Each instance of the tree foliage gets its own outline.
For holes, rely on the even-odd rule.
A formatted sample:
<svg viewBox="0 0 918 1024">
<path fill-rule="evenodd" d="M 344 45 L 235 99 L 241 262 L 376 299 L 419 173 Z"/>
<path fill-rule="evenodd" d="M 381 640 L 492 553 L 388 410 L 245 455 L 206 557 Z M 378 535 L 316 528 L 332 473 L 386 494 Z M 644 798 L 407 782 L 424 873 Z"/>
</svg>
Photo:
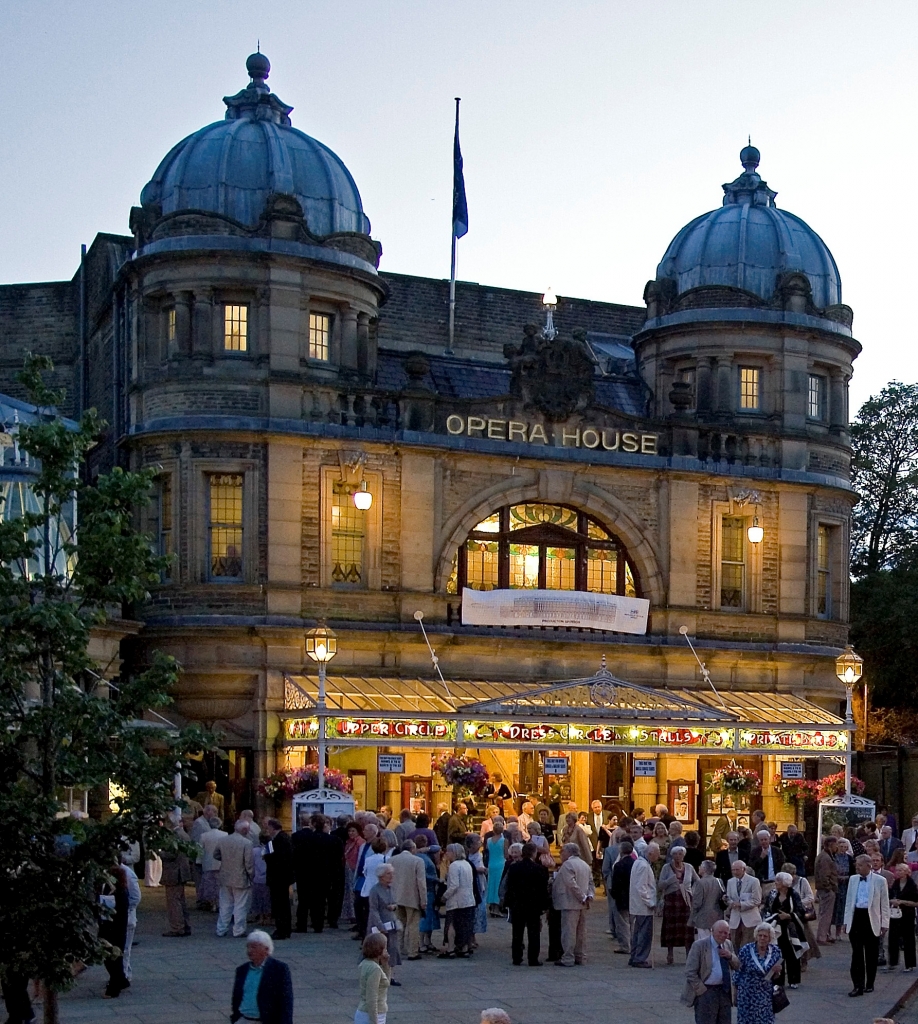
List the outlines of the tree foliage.
<svg viewBox="0 0 918 1024">
<path fill-rule="evenodd" d="M 853 511 L 852 532 L 852 575 L 861 577 L 898 564 L 914 550 L 918 525 L 918 384 L 907 385 L 894 380 L 863 404 L 851 428 L 852 449 L 852 483 L 860 495 L 860 501 Z"/>
<path fill-rule="evenodd" d="M 113 698 L 88 650 L 93 629 L 117 617 L 123 605 L 141 601 L 164 567 L 164 560 L 152 554 L 148 539 L 133 529 L 133 513 L 148 500 L 153 474 L 115 469 L 91 486 L 81 480 L 77 470 L 103 427 L 94 412 L 86 413 L 75 431 L 53 412 L 63 396 L 47 389 L 41 375 L 51 364 L 30 356 L 20 379 L 41 411 L 37 423 L 19 425 L 18 444 L 35 470 L 32 487 L 38 506 L 20 519 L 0 522 L 0 819 L 4 824 L 4 841 L 0 845 L 0 965 L 43 981 L 52 992 L 70 987 L 74 962 L 99 963 L 107 949 L 96 937 L 99 888 L 128 842 L 143 839 L 149 849 L 166 848 L 175 843 L 173 832 L 161 824 L 175 802 L 172 789 L 176 767 L 192 752 L 209 748 L 212 740 L 197 728 L 169 729 L 143 720 L 146 710 L 166 708 L 178 673 L 172 659 L 157 655 L 144 673 L 119 680 Z M 102 821 L 80 821 L 62 813 L 61 795 L 67 788 L 90 789 L 111 783 L 124 795 L 115 801 L 116 810 Z M 80 513 L 78 530 L 70 530 L 74 504 Z"/>
</svg>

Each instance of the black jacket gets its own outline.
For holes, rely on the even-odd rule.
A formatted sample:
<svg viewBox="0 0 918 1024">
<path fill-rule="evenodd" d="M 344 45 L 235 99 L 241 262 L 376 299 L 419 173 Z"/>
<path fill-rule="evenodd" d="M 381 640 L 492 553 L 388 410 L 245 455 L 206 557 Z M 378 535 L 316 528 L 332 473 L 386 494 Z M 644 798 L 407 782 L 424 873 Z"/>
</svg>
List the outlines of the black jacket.
<svg viewBox="0 0 918 1024">
<path fill-rule="evenodd" d="M 257 999 L 259 1014 L 262 1024 L 293 1024 L 293 995 L 291 975 L 287 964 L 269 956 L 264 962 L 262 978 L 258 988 Z M 240 1019 L 239 1009 L 242 999 L 245 980 L 251 964 L 245 963 L 236 969 L 232 995 L 231 1014 L 230 1019 L 234 1022 Z"/>
<path fill-rule="evenodd" d="M 628 912 L 630 903 L 630 882 L 631 874 L 635 861 L 632 857 L 628 856 L 619 860 L 614 864 L 611 875 L 610 890 L 616 908 L 621 912 Z"/>
<path fill-rule="evenodd" d="M 293 855 L 293 848 L 290 836 L 285 831 L 280 831 L 271 841 L 273 852 L 264 854 L 264 859 L 266 870 L 266 881 L 269 887 L 281 887 L 291 884 L 294 880 Z"/>
<path fill-rule="evenodd" d="M 433 830 L 438 840 L 441 850 L 445 849 L 449 841 L 448 836 L 450 816 L 447 812 L 443 812 L 437 819 L 433 826 Z"/>
<path fill-rule="evenodd" d="M 729 851 L 725 849 L 717 852 L 715 856 L 715 876 L 725 883 L 732 877 L 732 864 L 729 857 Z M 737 859 L 744 860 L 741 851 L 738 850 L 738 854 Z"/>
<path fill-rule="evenodd" d="M 506 875 L 506 890 L 505 903 L 511 912 L 540 913 L 548 906 L 548 870 L 542 865 L 530 859 L 525 859 L 509 864 Z"/>
</svg>

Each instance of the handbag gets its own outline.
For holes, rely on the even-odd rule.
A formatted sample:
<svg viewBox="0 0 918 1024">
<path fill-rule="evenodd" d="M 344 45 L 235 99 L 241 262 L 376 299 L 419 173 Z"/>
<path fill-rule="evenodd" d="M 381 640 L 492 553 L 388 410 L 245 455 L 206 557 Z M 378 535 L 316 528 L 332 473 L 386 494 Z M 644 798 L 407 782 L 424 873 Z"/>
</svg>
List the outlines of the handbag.
<svg viewBox="0 0 918 1024">
<path fill-rule="evenodd" d="M 772 991 L 772 1007 L 773 1013 L 777 1014 L 790 1005 L 784 986 L 779 984 L 774 984 Z"/>
<path fill-rule="evenodd" d="M 899 907 L 889 907 L 889 915 L 890 919 L 901 919 L 903 915 L 902 914 L 902 909 Z"/>
</svg>

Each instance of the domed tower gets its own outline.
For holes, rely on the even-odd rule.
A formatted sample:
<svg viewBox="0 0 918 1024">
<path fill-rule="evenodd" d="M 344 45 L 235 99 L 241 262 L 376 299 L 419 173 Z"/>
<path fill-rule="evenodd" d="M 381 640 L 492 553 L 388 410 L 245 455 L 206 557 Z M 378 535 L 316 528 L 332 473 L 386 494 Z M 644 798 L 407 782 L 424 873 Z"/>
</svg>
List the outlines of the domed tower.
<svg viewBox="0 0 918 1024">
<path fill-rule="evenodd" d="M 181 406 L 183 389 L 189 396 L 187 411 L 199 410 L 198 392 L 202 376 L 217 391 L 224 390 L 226 411 L 248 410 L 284 416 L 300 416 L 303 380 L 371 380 L 375 369 L 375 318 L 386 289 L 376 274 L 381 248 L 372 238 L 357 186 L 345 165 L 330 149 L 291 125 L 291 110 L 266 85 L 271 66 L 266 56 L 255 52 L 245 63 L 251 82 L 235 95 L 225 97 L 226 117 L 202 128 L 173 146 L 141 193 L 141 206 L 132 209 L 131 226 L 137 248 L 130 266 L 138 285 L 144 313 L 135 375 L 141 388 L 132 421 L 146 421 L 155 408 Z M 260 388 L 240 401 L 239 387 L 257 381 Z"/>
<path fill-rule="evenodd" d="M 268 88 L 269 60 L 259 52 L 246 61 L 250 83 L 225 100 L 226 117 L 189 135 L 170 150 L 151 177 L 130 217 L 136 250 L 121 269 L 114 291 L 114 365 L 119 367 L 111 439 L 136 467 L 150 467 L 156 475 L 156 492 L 142 525 L 172 562 L 141 614 L 146 626 L 136 641 L 133 663 L 144 664 L 155 649 L 172 653 L 183 666 L 176 697 L 178 713 L 204 722 L 229 721 L 248 750 L 257 737 L 265 759 L 264 706 L 282 707 L 283 695 L 265 682 L 280 635 L 292 650 L 284 655 L 284 668 L 302 666 L 302 618 L 317 615 L 303 586 L 303 565 L 322 556 L 303 545 L 304 492 L 311 496 L 310 515 L 318 516 L 320 462 L 334 461 L 336 482 L 346 471 L 351 489 L 359 485 L 364 463 L 334 449 L 317 453 L 309 444 L 345 425 L 369 422 L 376 370 L 376 322 L 387 290 L 377 271 L 381 248 L 372 238 L 358 189 L 346 166 L 330 149 L 291 125 L 291 110 Z M 275 631 L 270 642 L 254 632 L 270 620 Z"/>
<path fill-rule="evenodd" d="M 724 186 L 723 206 L 692 220 L 673 238 L 644 293 L 649 317 L 634 341 L 640 372 L 654 393 L 655 414 L 704 429 L 676 431 L 676 454 L 696 454 L 717 460 L 744 461 L 764 467 L 848 475 L 847 386 L 860 346 L 851 334 L 852 309 L 842 304 L 841 279 L 834 258 L 821 237 L 800 218 L 776 206 L 776 194 L 757 172 L 761 153 L 749 144 L 740 154 L 744 172 Z"/>
</svg>

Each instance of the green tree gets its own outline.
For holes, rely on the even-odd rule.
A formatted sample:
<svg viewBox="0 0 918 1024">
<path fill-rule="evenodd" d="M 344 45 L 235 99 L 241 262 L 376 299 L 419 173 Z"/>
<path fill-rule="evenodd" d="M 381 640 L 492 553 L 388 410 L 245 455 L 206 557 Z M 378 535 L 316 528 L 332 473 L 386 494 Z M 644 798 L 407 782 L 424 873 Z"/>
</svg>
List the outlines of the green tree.
<svg viewBox="0 0 918 1024">
<path fill-rule="evenodd" d="M 851 428 L 853 485 L 860 495 L 860 501 L 853 511 L 852 532 L 852 574 L 861 577 L 896 564 L 915 547 L 918 524 L 918 384 L 907 385 L 894 380 L 863 404 Z"/>
<path fill-rule="evenodd" d="M 0 819 L 4 824 L 4 841 L 0 845 L 0 966 L 44 982 L 46 1024 L 57 1022 L 57 993 L 71 986 L 75 962 L 100 963 L 108 948 L 95 936 L 100 910 L 96 894 L 129 841 L 144 839 L 149 849 L 175 846 L 175 835 L 160 823 L 174 806 L 173 781 L 177 766 L 192 752 L 210 747 L 211 739 L 198 729 L 168 729 L 143 721 L 145 711 L 167 707 L 177 672 L 173 660 L 158 655 L 144 673 L 120 680 L 113 698 L 88 652 L 92 630 L 117 616 L 123 606 L 142 601 L 165 565 L 132 525 L 134 511 L 148 500 L 153 475 L 114 470 L 90 486 L 80 479 L 78 469 L 103 426 L 93 411 L 84 415 L 76 431 L 53 412 L 63 396 L 46 388 L 41 375 L 51 364 L 30 356 L 20 379 L 41 413 L 36 423 L 20 425 L 18 443 L 36 468 L 32 486 L 37 508 L 17 520 L 0 522 Z M 61 814 L 61 794 L 66 787 L 89 789 L 111 783 L 125 794 L 104 821 L 79 821 Z M 79 529 L 70 531 L 72 507 L 79 510 Z"/>
</svg>

